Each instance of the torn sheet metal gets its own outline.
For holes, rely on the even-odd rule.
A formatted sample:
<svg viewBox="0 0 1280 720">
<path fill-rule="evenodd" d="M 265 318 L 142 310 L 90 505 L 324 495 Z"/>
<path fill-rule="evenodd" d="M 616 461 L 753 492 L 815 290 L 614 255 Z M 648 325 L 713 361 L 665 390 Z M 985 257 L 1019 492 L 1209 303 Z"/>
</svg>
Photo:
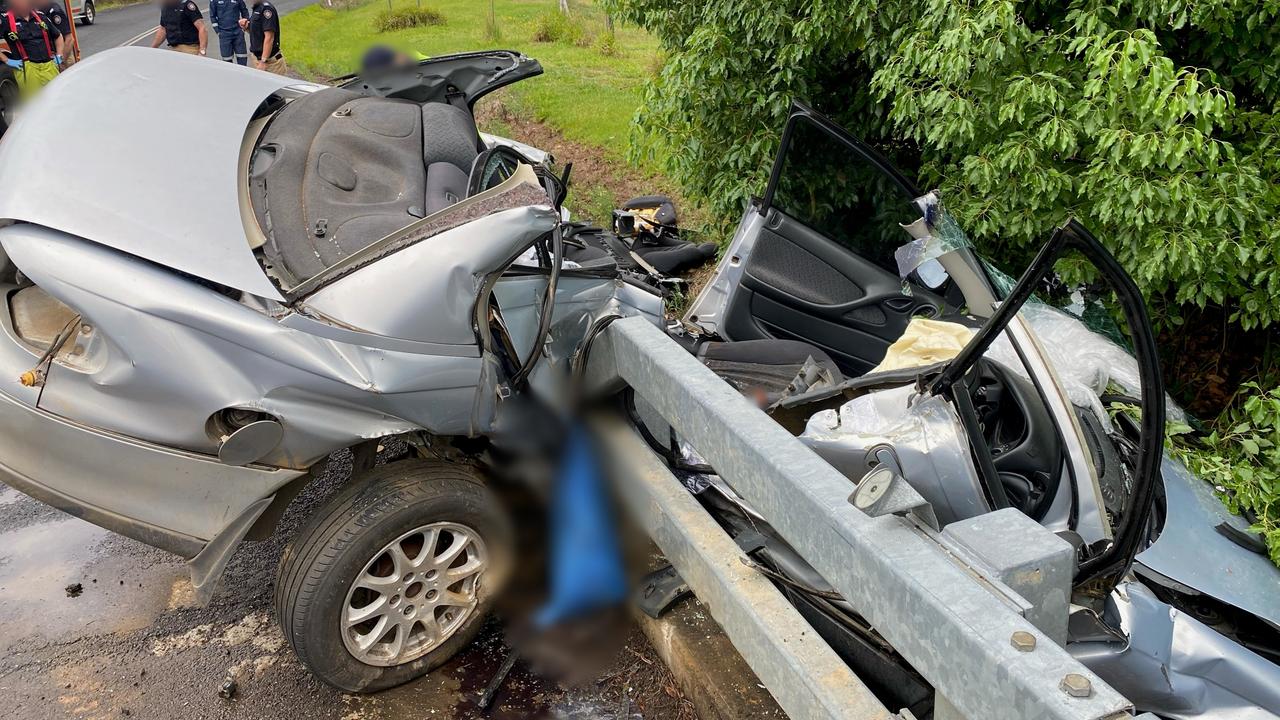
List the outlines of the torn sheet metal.
<svg viewBox="0 0 1280 720">
<path fill-rule="evenodd" d="M 1276 720 L 1280 711 L 1280 668 L 1192 617 L 1159 600 L 1151 591 L 1136 581 L 1121 584 L 1108 599 L 1104 618 L 1117 622 L 1128 642 L 1100 633 L 1089 639 L 1068 643 L 1069 652 L 1141 708 L 1172 720 Z"/>
<path fill-rule="evenodd" d="M 947 401 L 938 396 L 917 396 L 914 386 L 908 385 L 870 393 L 853 399 L 836 410 L 823 410 L 813 415 L 799 439 L 849 478 L 862 478 L 871 467 L 870 451 L 878 445 L 887 444 L 894 448 L 902 465 L 903 474 L 934 509 L 937 519 L 942 524 L 989 512 L 959 419 Z"/>
<path fill-rule="evenodd" d="M 569 365 L 572 355 L 578 350 L 592 325 L 600 319 L 609 315 L 633 316 L 642 315 L 658 326 L 662 325 L 663 310 L 661 297 L 653 291 L 615 278 L 584 277 L 562 274 L 559 279 L 549 335 L 542 348 L 536 349 L 545 356 L 530 376 L 530 386 L 534 393 L 554 407 L 562 407 L 571 395 Z M 542 310 L 547 277 L 541 274 L 505 276 L 495 284 L 493 293 L 517 353 L 522 359 L 535 350 L 532 346 Z"/>
</svg>

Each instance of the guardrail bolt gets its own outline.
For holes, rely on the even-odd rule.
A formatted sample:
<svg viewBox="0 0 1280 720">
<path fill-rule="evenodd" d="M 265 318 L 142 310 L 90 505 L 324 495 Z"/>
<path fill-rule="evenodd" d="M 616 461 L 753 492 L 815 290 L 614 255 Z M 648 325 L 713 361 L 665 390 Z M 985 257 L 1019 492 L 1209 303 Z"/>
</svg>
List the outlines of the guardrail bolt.
<svg viewBox="0 0 1280 720">
<path fill-rule="evenodd" d="M 1072 697 L 1084 698 L 1089 697 L 1092 693 L 1091 681 L 1083 675 L 1075 673 L 1070 673 L 1063 677 L 1059 688 Z"/>
<path fill-rule="evenodd" d="M 1011 645 L 1020 652 L 1030 652 L 1034 650 L 1036 646 L 1036 639 L 1034 635 L 1025 631 L 1015 631 L 1011 637 Z"/>
</svg>

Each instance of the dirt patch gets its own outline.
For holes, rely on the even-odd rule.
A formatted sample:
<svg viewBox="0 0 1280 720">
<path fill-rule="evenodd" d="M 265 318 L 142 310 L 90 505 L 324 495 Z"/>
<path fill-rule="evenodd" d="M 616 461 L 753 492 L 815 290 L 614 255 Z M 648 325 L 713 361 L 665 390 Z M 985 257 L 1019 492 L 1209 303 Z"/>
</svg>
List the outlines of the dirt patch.
<svg viewBox="0 0 1280 720">
<path fill-rule="evenodd" d="M 476 106 L 477 123 L 482 130 L 516 140 L 551 153 L 560 167 L 572 161 L 571 188 L 566 205 L 598 223 L 607 221 L 607 213 L 631 198 L 646 195 L 666 195 L 675 201 L 679 211 L 681 227 L 700 234 L 707 228 L 707 216 L 700 208 L 685 199 L 671 180 L 618 160 L 618 153 L 567 138 L 557 130 L 545 124 L 530 119 L 500 91 L 486 98 Z M 604 210 L 606 217 L 598 217 L 600 208 Z"/>
<path fill-rule="evenodd" d="M 561 703 L 569 719 L 610 717 L 625 718 L 641 717 L 669 720 L 698 720 L 692 703 L 679 689 L 671 672 L 638 629 L 633 629 L 626 644 L 618 654 L 612 666 L 604 671 L 595 682 L 596 689 L 587 688 L 589 695 L 580 698 L 577 691 L 570 690 L 568 699 Z M 594 708 L 594 715 L 587 709 Z"/>
<path fill-rule="evenodd" d="M 572 161 L 570 192 L 565 204 L 576 217 L 608 228 L 612 211 L 631 198 L 646 195 L 666 195 L 677 204 L 682 237 L 693 242 L 715 241 L 722 249 L 729 239 L 729 229 L 710 222 L 710 216 L 696 205 L 686 201 L 673 181 L 659 174 L 646 171 L 617 159 L 617 154 L 600 147 L 566 138 L 561 132 L 543 123 L 530 119 L 498 91 L 478 104 L 476 108 L 477 123 L 483 131 L 516 140 L 551 153 L 560 167 Z M 682 296 L 669 298 L 668 313 L 680 315 L 689 301 L 698 294 L 711 275 L 716 262 L 710 262 L 684 274 L 689 286 Z"/>
</svg>

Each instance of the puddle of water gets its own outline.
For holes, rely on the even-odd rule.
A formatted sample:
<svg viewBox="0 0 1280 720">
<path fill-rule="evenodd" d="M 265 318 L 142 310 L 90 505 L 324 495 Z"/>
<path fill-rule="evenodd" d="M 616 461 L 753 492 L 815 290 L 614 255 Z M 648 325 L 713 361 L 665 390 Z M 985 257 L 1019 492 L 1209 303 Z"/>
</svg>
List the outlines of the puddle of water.
<svg viewBox="0 0 1280 720">
<path fill-rule="evenodd" d="M 0 650 L 5 650 L 28 638 L 41 637 L 47 640 L 67 640 L 85 634 L 93 635 L 136 630 L 146 626 L 166 608 L 167 595 L 156 593 L 149 577 L 141 581 L 136 561 L 102 552 L 98 546 L 109 532 L 76 518 L 64 518 L 0 534 Z M 65 587 L 79 582 L 84 588 L 78 597 L 68 597 Z M 176 569 L 162 566 L 157 570 L 172 575 Z"/>
</svg>

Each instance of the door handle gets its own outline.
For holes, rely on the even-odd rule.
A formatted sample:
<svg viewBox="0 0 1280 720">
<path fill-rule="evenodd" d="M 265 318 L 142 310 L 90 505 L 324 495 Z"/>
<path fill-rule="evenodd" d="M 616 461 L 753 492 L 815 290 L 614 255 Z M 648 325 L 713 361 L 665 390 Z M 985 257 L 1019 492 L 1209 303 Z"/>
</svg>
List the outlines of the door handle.
<svg viewBox="0 0 1280 720">
<path fill-rule="evenodd" d="M 890 309 L 898 313 L 906 312 L 912 308 L 916 302 L 914 298 L 899 296 L 889 298 L 884 300 L 883 304 Z"/>
</svg>

